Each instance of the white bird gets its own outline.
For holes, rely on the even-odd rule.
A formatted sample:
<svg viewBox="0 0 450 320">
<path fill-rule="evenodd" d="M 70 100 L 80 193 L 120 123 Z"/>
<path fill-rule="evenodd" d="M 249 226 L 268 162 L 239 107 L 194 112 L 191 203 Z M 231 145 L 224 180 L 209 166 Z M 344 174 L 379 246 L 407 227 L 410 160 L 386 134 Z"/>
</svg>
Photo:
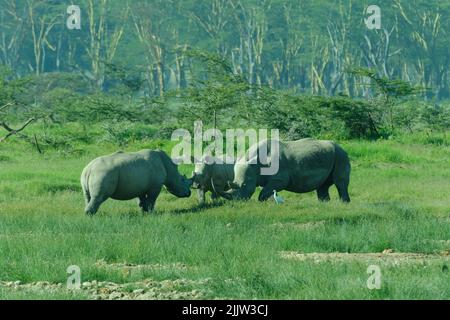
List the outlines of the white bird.
<svg viewBox="0 0 450 320">
<path fill-rule="evenodd" d="M 280 196 L 277 194 L 276 190 L 273 190 L 273 197 L 275 201 L 276 204 L 280 204 L 284 203 L 284 199 Z"/>
</svg>

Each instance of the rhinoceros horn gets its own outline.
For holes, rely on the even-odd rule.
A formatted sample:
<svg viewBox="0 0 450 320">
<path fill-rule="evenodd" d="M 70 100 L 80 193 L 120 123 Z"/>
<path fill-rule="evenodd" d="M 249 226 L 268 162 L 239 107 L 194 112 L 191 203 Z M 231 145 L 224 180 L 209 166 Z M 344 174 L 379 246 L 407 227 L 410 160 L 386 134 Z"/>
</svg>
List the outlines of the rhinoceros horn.
<svg viewBox="0 0 450 320">
<path fill-rule="evenodd" d="M 211 178 L 211 185 L 215 193 L 219 194 L 220 195 L 222 194 L 216 190 L 213 180 L 213 178 Z"/>
<path fill-rule="evenodd" d="M 232 200 L 233 198 L 231 194 L 227 192 L 220 191 L 215 188 L 214 182 L 212 178 L 211 179 L 211 185 L 215 193 L 219 194 L 219 195 L 228 200 Z M 228 180 L 228 185 L 230 185 L 230 183 Z"/>
</svg>

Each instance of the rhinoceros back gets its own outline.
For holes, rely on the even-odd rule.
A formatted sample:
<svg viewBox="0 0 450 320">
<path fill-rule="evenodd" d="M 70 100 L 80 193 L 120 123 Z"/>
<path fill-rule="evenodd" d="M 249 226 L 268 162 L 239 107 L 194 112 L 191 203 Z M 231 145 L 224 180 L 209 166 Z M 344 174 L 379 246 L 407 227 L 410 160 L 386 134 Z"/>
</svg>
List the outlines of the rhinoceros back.
<svg viewBox="0 0 450 320">
<path fill-rule="evenodd" d="M 154 186 L 162 186 L 166 177 L 166 171 L 158 151 L 144 150 L 136 153 L 115 153 L 111 155 L 98 158 L 92 162 L 90 170 L 89 183 L 90 189 L 99 189 L 111 192 L 111 198 L 118 200 L 129 200 L 138 197 Z"/>
<path fill-rule="evenodd" d="M 315 190 L 319 186 L 323 184 L 330 175 L 333 169 L 335 161 L 335 144 L 330 141 L 310 139 L 309 138 L 296 141 L 284 142 L 280 144 L 280 170 L 287 170 L 289 175 L 289 184 L 287 190 L 294 192 L 309 192 Z"/>
</svg>

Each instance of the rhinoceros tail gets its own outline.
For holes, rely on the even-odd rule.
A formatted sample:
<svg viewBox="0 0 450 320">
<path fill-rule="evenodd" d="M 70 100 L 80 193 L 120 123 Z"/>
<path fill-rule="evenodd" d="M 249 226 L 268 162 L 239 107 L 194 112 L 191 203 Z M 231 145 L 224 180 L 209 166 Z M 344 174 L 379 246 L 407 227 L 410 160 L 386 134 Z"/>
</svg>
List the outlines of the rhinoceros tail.
<svg viewBox="0 0 450 320">
<path fill-rule="evenodd" d="M 86 206 L 88 205 L 91 200 L 91 196 L 89 190 L 89 176 L 90 168 L 88 167 L 84 169 L 81 176 L 81 185 L 85 201 Z"/>
</svg>

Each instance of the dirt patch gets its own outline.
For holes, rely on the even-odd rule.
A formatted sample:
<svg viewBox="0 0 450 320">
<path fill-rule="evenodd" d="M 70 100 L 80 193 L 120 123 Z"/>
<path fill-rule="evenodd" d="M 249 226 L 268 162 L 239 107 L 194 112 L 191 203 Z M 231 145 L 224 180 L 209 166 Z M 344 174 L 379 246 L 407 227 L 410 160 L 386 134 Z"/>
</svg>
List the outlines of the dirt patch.
<svg viewBox="0 0 450 320">
<path fill-rule="evenodd" d="M 446 246 L 450 246 L 450 240 L 439 240 L 429 239 L 425 239 L 424 242 L 427 243 L 441 245 Z"/>
<path fill-rule="evenodd" d="M 170 270 L 185 271 L 187 270 L 187 266 L 181 263 L 163 264 L 134 264 L 125 262 L 121 263 L 108 263 L 104 260 L 100 260 L 95 263 L 96 267 L 105 269 L 116 270 L 120 270 L 127 274 L 131 274 L 132 272 L 150 270 Z"/>
<path fill-rule="evenodd" d="M 52 283 L 44 281 L 35 282 L 31 283 L 23 283 L 20 281 L 0 281 L 0 287 L 13 289 L 16 290 L 30 290 L 35 291 L 44 290 L 48 292 L 57 292 L 64 289 L 64 287 L 62 283 Z"/>
<path fill-rule="evenodd" d="M 100 282 L 94 281 L 88 282 L 84 282 L 79 289 L 68 290 L 64 284 L 60 283 L 51 283 L 43 281 L 23 284 L 19 281 L 0 281 L 0 287 L 8 288 L 14 290 L 54 293 L 63 292 L 86 293 L 90 299 L 99 300 L 144 300 L 189 299 L 203 299 L 206 293 L 205 290 L 192 289 L 193 286 L 203 286 L 209 282 L 209 279 L 195 280 L 182 279 L 157 281 L 150 279 L 146 279 L 141 281 L 119 284 L 112 282 Z"/>
<path fill-rule="evenodd" d="M 391 169 L 395 168 L 402 169 L 406 169 L 412 166 L 402 163 L 384 162 L 378 162 L 380 163 L 376 163 L 372 164 L 372 167 L 380 169 Z"/>
<path fill-rule="evenodd" d="M 280 252 L 280 256 L 284 259 L 303 261 L 307 261 L 317 263 L 329 262 L 336 263 L 348 262 L 377 263 L 393 265 L 408 264 L 428 264 L 434 262 L 450 262 L 450 257 L 444 252 L 440 254 L 404 253 L 394 252 L 390 249 L 386 249 L 381 253 L 338 253 L 340 252 L 332 253 L 310 253 L 288 252 L 284 251 Z"/>
<path fill-rule="evenodd" d="M 310 222 L 304 223 L 295 223 L 291 222 L 283 223 L 275 223 L 270 226 L 283 229 L 287 228 L 291 228 L 301 230 L 309 230 L 317 228 L 325 225 L 326 221 L 325 220 L 321 220 L 319 221 Z"/>
<path fill-rule="evenodd" d="M 189 299 L 201 299 L 205 297 L 207 293 L 205 286 L 209 283 L 211 279 L 191 280 L 187 279 L 165 280 L 159 281 L 151 279 L 145 279 L 140 281 L 121 283 L 94 280 L 82 283 L 79 289 L 68 290 L 66 283 L 53 283 L 42 281 L 27 283 L 23 283 L 20 281 L 0 281 L 0 288 L 5 288 L 11 290 L 30 292 L 61 293 L 74 293 L 87 295 L 90 299 L 99 300 L 146 300 Z M 94 263 L 97 268 L 122 271 L 128 277 L 131 273 L 146 270 L 186 270 L 187 266 L 181 263 L 167 264 L 143 264 L 119 263 L 108 263 L 102 259 Z"/>
<path fill-rule="evenodd" d="M 87 290 L 93 299 L 102 300 L 148 300 L 171 299 L 201 299 L 205 294 L 205 290 L 191 289 L 194 286 L 203 286 L 210 280 L 206 279 L 198 281 L 183 279 L 157 281 L 150 279 L 145 280 L 136 282 L 122 284 L 118 284 L 110 282 L 98 282 L 94 281 L 90 282 L 86 282 L 82 284 L 82 289 Z"/>
</svg>

